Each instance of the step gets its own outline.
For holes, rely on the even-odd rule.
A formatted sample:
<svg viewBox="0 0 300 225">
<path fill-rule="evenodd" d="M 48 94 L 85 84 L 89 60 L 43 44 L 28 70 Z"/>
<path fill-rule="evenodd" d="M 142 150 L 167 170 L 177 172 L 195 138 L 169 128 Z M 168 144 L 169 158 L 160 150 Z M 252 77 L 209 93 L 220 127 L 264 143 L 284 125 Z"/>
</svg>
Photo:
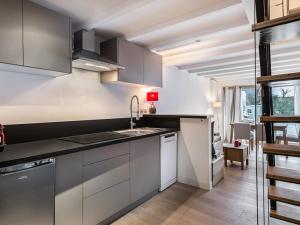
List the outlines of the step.
<svg viewBox="0 0 300 225">
<path fill-rule="evenodd" d="M 291 73 L 289 74 L 271 75 L 258 77 L 257 79 L 257 83 L 260 84 L 267 84 L 270 86 L 280 86 L 291 85 L 295 85 L 300 84 L 300 73 Z"/>
<path fill-rule="evenodd" d="M 294 205 L 296 206 L 300 206 L 300 191 L 293 190 L 285 188 L 283 188 L 275 186 L 269 186 L 268 197 L 271 200 L 282 202 L 288 204 Z"/>
<path fill-rule="evenodd" d="M 291 208 L 286 206 L 280 205 L 279 207 L 279 204 L 277 210 L 270 210 L 270 217 L 284 221 L 299 225 L 300 223 L 300 213 L 298 212 L 296 212 L 290 209 Z"/>
<path fill-rule="evenodd" d="M 265 143 L 264 145 L 263 152 L 266 154 L 271 154 L 278 155 L 289 156 L 300 157 L 300 146 L 292 145 L 277 144 L 273 144 Z"/>
<path fill-rule="evenodd" d="M 268 168 L 266 176 L 267 179 L 272 179 L 291 183 L 300 184 L 300 172 L 299 172 L 295 170 L 283 168 L 277 167 L 268 166 Z"/>
<path fill-rule="evenodd" d="M 299 123 L 300 121 L 300 116 L 261 116 L 260 120 L 262 121 L 260 122 L 276 122 L 293 123 Z"/>
<path fill-rule="evenodd" d="M 286 16 L 262 22 L 252 25 L 252 30 L 253 32 L 257 32 L 258 39 L 260 44 L 263 43 L 272 43 L 280 41 L 290 40 L 298 38 L 300 33 L 300 15 L 299 13 L 295 13 Z"/>
</svg>

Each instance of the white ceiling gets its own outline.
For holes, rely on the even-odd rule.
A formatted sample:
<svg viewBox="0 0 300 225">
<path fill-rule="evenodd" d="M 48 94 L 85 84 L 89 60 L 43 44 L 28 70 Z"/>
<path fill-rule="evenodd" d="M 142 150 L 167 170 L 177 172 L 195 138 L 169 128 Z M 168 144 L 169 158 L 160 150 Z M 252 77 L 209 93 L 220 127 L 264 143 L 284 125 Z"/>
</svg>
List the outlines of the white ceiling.
<svg viewBox="0 0 300 225">
<path fill-rule="evenodd" d="M 105 39 L 117 36 L 124 36 L 127 40 L 144 45 L 164 56 L 164 63 L 168 65 L 174 65 L 191 73 L 214 78 L 218 80 L 254 77 L 254 37 L 250 27 L 253 22 L 253 0 L 83 0 L 32 0 L 42 5 L 71 16 L 74 29 L 96 29 L 97 33 Z M 279 73 L 286 70 L 287 65 L 291 65 L 291 71 L 296 70 L 300 60 L 300 45 L 294 42 L 286 46 L 289 51 L 282 47 L 274 47 L 273 57 L 277 67 L 272 71 Z"/>
</svg>

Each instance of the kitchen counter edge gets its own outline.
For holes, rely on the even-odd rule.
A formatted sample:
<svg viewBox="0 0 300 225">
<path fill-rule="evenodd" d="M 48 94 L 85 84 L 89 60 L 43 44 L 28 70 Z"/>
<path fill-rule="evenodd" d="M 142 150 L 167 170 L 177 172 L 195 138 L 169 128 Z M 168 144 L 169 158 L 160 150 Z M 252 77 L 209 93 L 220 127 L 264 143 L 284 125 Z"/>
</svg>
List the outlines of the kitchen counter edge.
<svg viewBox="0 0 300 225">
<path fill-rule="evenodd" d="M 214 115 L 206 114 L 207 115 L 203 114 L 204 115 L 199 114 L 198 115 L 196 114 L 144 114 L 143 117 L 147 117 L 162 118 L 193 118 L 206 119 L 214 117 L 212 116 Z"/>
<path fill-rule="evenodd" d="M 29 142 L 11 145 L 7 145 L 4 151 L 0 153 L 0 168 L 28 162 L 48 158 L 55 157 L 59 156 L 88 150 L 100 147 L 103 147 L 111 145 L 140 139 L 179 131 L 178 129 L 166 129 L 162 131 L 158 131 L 154 133 L 137 136 L 130 136 L 123 138 L 115 139 L 107 141 L 99 142 L 91 144 L 78 144 L 58 139 L 50 139 L 39 141 Z M 45 147 L 49 142 L 49 148 L 45 150 L 39 152 L 38 146 L 40 145 Z M 55 145 L 60 146 L 62 143 L 65 147 L 55 151 Z M 21 152 L 25 149 L 24 155 L 17 156 L 17 152 Z M 31 149 L 28 151 L 29 147 Z"/>
</svg>

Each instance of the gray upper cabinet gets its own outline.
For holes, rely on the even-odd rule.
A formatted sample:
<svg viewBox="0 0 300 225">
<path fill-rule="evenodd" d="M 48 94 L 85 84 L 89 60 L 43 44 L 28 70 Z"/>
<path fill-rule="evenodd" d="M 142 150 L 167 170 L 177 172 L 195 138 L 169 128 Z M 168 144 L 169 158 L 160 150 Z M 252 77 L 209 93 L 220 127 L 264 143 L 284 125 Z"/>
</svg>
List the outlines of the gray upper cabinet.
<svg viewBox="0 0 300 225">
<path fill-rule="evenodd" d="M 117 77 L 117 81 L 136 84 L 143 84 L 143 48 L 133 43 L 129 42 L 122 38 L 115 38 L 101 43 L 101 47 L 100 54 L 116 62 L 125 68 L 118 71 Z"/>
<path fill-rule="evenodd" d="M 144 84 L 149 86 L 162 87 L 162 56 L 159 55 L 154 53 L 147 49 L 144 49 Z"/>
<path fill-rule="evenodd" d="M 134 141 L 131 142 L 130 155 L 130 171 L 131 193 L 131 202 L 135 202 L 140 199 L 153 192 L 158 190 L 159 186 L 160 178 L 160 143 L 159 136 L 151 137 Z"/>
<path fill-rule="evenodd" d="M 19 65 L 23 65 L 23 57 L 22 34 L 22 0 L 11 0 L 7 1 L 1 1 L 0 14 L 0 61 L 2 63 Z"/>
<path fill-rule="evenodd" d="M 139 84 L 143 84 L 143 48 L 139 46 L 127 41 L 123 39 L 118 39 L 118 46 L 119 50 L 118 52 L 119 64 L 125 67 L 125 69 L 119 71 L 119 77 L 120 81 L 131 83 Z"/>
<path fill-rule="evenodd" d="M 34 3 L 28 0 L 24 0 L 23 5 L 23 20 L 24 66 L 65 73 L 71 73 L 71 43 L 70 20 L 69 18 Z"/>
<path fill-rule="evenodd" d="M 151 86 L 162 87 L 162 57 L 140 46 L 133 43 L 129 42 L 124 39 L 120 38 L 115 38 L 101 43 L 101 55 L 106 57 L 112 60 L 125 67 L 125 69 L 121 69 L 116 72 L 106 72 L 102 73 L 101 81 L 105 82 L 116 82 L 114 81 L 123 82 Z"/>
</svg>

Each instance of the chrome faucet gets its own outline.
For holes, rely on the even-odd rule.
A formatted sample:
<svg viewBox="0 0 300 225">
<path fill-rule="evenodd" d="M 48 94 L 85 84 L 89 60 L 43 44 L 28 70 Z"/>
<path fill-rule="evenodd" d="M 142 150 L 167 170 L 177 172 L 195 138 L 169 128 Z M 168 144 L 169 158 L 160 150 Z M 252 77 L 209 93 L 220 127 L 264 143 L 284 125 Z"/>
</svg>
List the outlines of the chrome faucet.
<svg viewBox="0 0 300 225">
<path fill-rule="evenodd" d="M 139 115 L 139 107 L 140 109 L 139 104 L 139 100 L 138 96 L 134 95 L 133 97 L 132 95 L 130 106 L 130 117 L 131 115 L 130 124 L 130 128 L 133 129 L 136 124 L 133 122 L 133 110 L 132 108 L 133 104 L 133 100 L 136 99 L 137 101 L 137 109 L 136 120 L 139 120 L 140 116 Z"/>
</svg>

